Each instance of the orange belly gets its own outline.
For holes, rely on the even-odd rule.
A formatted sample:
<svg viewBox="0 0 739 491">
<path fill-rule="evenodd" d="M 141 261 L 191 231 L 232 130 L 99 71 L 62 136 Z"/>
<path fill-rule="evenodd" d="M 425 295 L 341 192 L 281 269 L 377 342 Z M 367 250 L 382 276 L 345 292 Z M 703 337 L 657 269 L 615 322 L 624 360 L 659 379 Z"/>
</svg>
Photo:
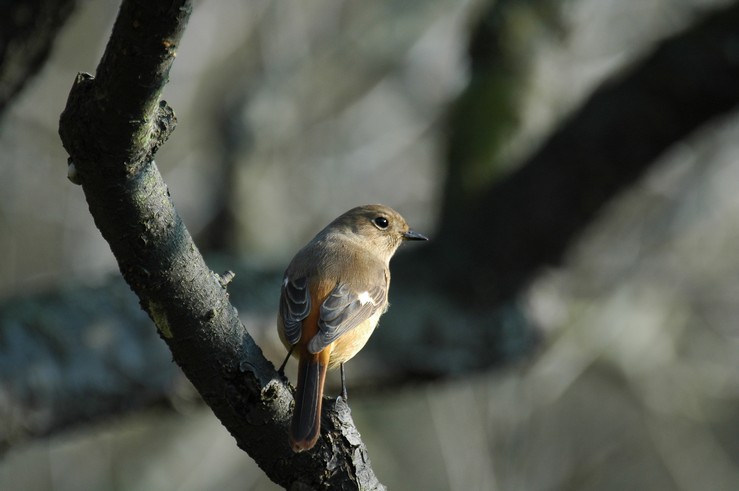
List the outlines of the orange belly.
<svg viewBox="0 0 739 491">
<path fill-rule="evenodd" d="M 378 310 L 377 312 L 365 321 L 340 337 L 333 343 L 333 347 L 329 361 L 329 369 L 332 369 L 354 357 L 366 344 L 374 330 L 383 311 Z"/>
</svg>

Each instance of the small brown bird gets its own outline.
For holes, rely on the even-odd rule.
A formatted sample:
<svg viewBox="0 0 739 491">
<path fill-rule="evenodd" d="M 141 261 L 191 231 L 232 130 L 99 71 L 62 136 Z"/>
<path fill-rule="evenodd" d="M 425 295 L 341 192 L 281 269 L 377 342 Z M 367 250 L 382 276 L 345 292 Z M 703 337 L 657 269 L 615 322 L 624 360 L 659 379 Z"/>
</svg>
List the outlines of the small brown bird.
<svg viewBox="0 0 739 491">
<path fill-rule="evenodd" d="M 367 342 L 378 322 L 379 318 L 388 308 L 388 292 L 390 280 L 389 261 L 403 240 L 428 240 L 425 236 L 411 230 L 402 216 L 391 208 L 380 205 L 366 205 L 351 209 L 334 220 L 297 253 L 286 270 L 282 286 L 277 324 L 280 338 L 288 350 L 288 355 L 280 368 L 282 372 L 291 354 L 299 359 L 298 377 L 293 417 L 289 436 L 292 449 L 296 452 L 307 450 L 314 446 L 319 436 L 323 388 L 327 369 L 341 366 L 342 396 L 346 401 L 346 391 L 343 364 L 357 354 Z"/>
</svg>

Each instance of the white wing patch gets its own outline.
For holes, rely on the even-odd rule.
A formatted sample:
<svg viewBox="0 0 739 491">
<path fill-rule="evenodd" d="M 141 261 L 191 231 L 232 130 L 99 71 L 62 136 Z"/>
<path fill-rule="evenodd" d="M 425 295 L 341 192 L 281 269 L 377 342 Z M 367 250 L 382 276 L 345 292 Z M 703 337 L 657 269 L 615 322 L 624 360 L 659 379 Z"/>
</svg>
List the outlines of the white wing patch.
<svg viewBox="0 0 739 491">
<path fill-rule="evenodd" d="M 372 303 L 374 305 L 375 303 L 372 298 L 369 292 L 365 291 L 360 293 L 359 292 L 358 297 L 357 297 L 361 305 L 364 305 L 368 303 Z"/>
</svg>

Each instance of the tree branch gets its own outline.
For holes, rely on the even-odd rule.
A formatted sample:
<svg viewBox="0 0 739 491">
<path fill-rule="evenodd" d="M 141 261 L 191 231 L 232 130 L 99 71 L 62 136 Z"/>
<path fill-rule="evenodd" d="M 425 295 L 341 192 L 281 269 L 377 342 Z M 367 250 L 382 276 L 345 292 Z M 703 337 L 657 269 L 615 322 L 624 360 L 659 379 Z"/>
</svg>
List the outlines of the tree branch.
<svg viewBox="0 0 739 491">
<path fill-rule="evenodd" d="M 356 431 L 346 406 L 327 412 L 326 431 L 314 452 L 293 455 L 286 437 L 292 399 L 290 387 L 282 380 L 240 323 L 219 276 L 210 271 L 173 206 L 166 186 L 152 159 L 175 125 L 174 112 L 159 99 L 192 7 L 189 0 L 151 3 L 144 0 L 124 0 L 96 76 L 78 75 L 60 121 L 60 137 L 70 156 L 70 177 L 82 186 L 93 218 L 116 258 L 123 277 L 139 298 L 140 305 L 152 318 L 175 360 L 243 450 L 248 452 L 272 480 L 286 487 L 300 482 L 314 488 L 382 488 L 370 466 L 367 452 Z"/>
</svg>

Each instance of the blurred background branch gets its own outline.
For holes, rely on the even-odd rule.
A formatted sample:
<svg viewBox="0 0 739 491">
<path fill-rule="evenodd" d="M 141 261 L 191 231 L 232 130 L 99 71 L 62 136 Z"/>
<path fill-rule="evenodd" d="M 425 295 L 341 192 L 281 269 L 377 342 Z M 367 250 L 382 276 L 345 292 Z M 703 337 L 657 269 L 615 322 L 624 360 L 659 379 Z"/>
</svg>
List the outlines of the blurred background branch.
<svg viewBox="0 0 739 491">
<path fill-rule="evenodd" d="M 440 237 L 449 241 L 437 241 L 438 251 L 430 251 L 432 261 L 443 266 L 434 270 L 441 273 L 443 288 L 459 298 L 461 303 L 480 308 L 517 295 L 542 267 L 558 265 L 571 244 L 617 194 L 637 182 L 665 151 L 714 119 L 731 113 L 739 102 L 736 83 L 739 78 L 739 35 L 739 5 L 733 4 L 707 15 L 693 26 L 660 43 L 651 54 L 645 55 L 601 86 L 511 173 L 499 172 L 501 154 L 476 144 L 476 140 L 496 141 L 484 131 L 500 123 L 500 105 L 488 107 L 479 103 L 502 95 L 495 80 L 519 55 L 489 49 L 503 44 L 499 38 L 507 32 L 493 21 L 503 17 L 499 9 L 511 3 L 529 6 L 529 2 L 499 2 L 484 15 L 472 40 L 471 57 L 473 65 L 471 83 L 458 101 L 451 122 L 448 159 L 449 169 Z M 462 249 L 467 254 L 453 254 Z M 504 131 L 512 131 L 510 123 Z"/>
<path fill-rule="evenodd" d="M 56 37 L 77 5 L 77 0 L 49 0 L 15 1 L 9 0 L 0 4 L 0 117 L 8 104 L 44 65 L 47 60 Z"/>
<path fill-rule="evenodd" d="M 193 397 L 192 390 L 171 360 L 171 355 L 121 278 L 102 289 L 72 284 L 61 290 L 5 302 L 0 307 L 2 318 L 0 322 L 0 377 L 2 381 L 0 411 L 2 426 L 0 446 L 4 450 L 31 437 L 41 437 L 75 426 L 92 423 L 114 415 L 172 401 L 184 402 Z"/>
</svg>

